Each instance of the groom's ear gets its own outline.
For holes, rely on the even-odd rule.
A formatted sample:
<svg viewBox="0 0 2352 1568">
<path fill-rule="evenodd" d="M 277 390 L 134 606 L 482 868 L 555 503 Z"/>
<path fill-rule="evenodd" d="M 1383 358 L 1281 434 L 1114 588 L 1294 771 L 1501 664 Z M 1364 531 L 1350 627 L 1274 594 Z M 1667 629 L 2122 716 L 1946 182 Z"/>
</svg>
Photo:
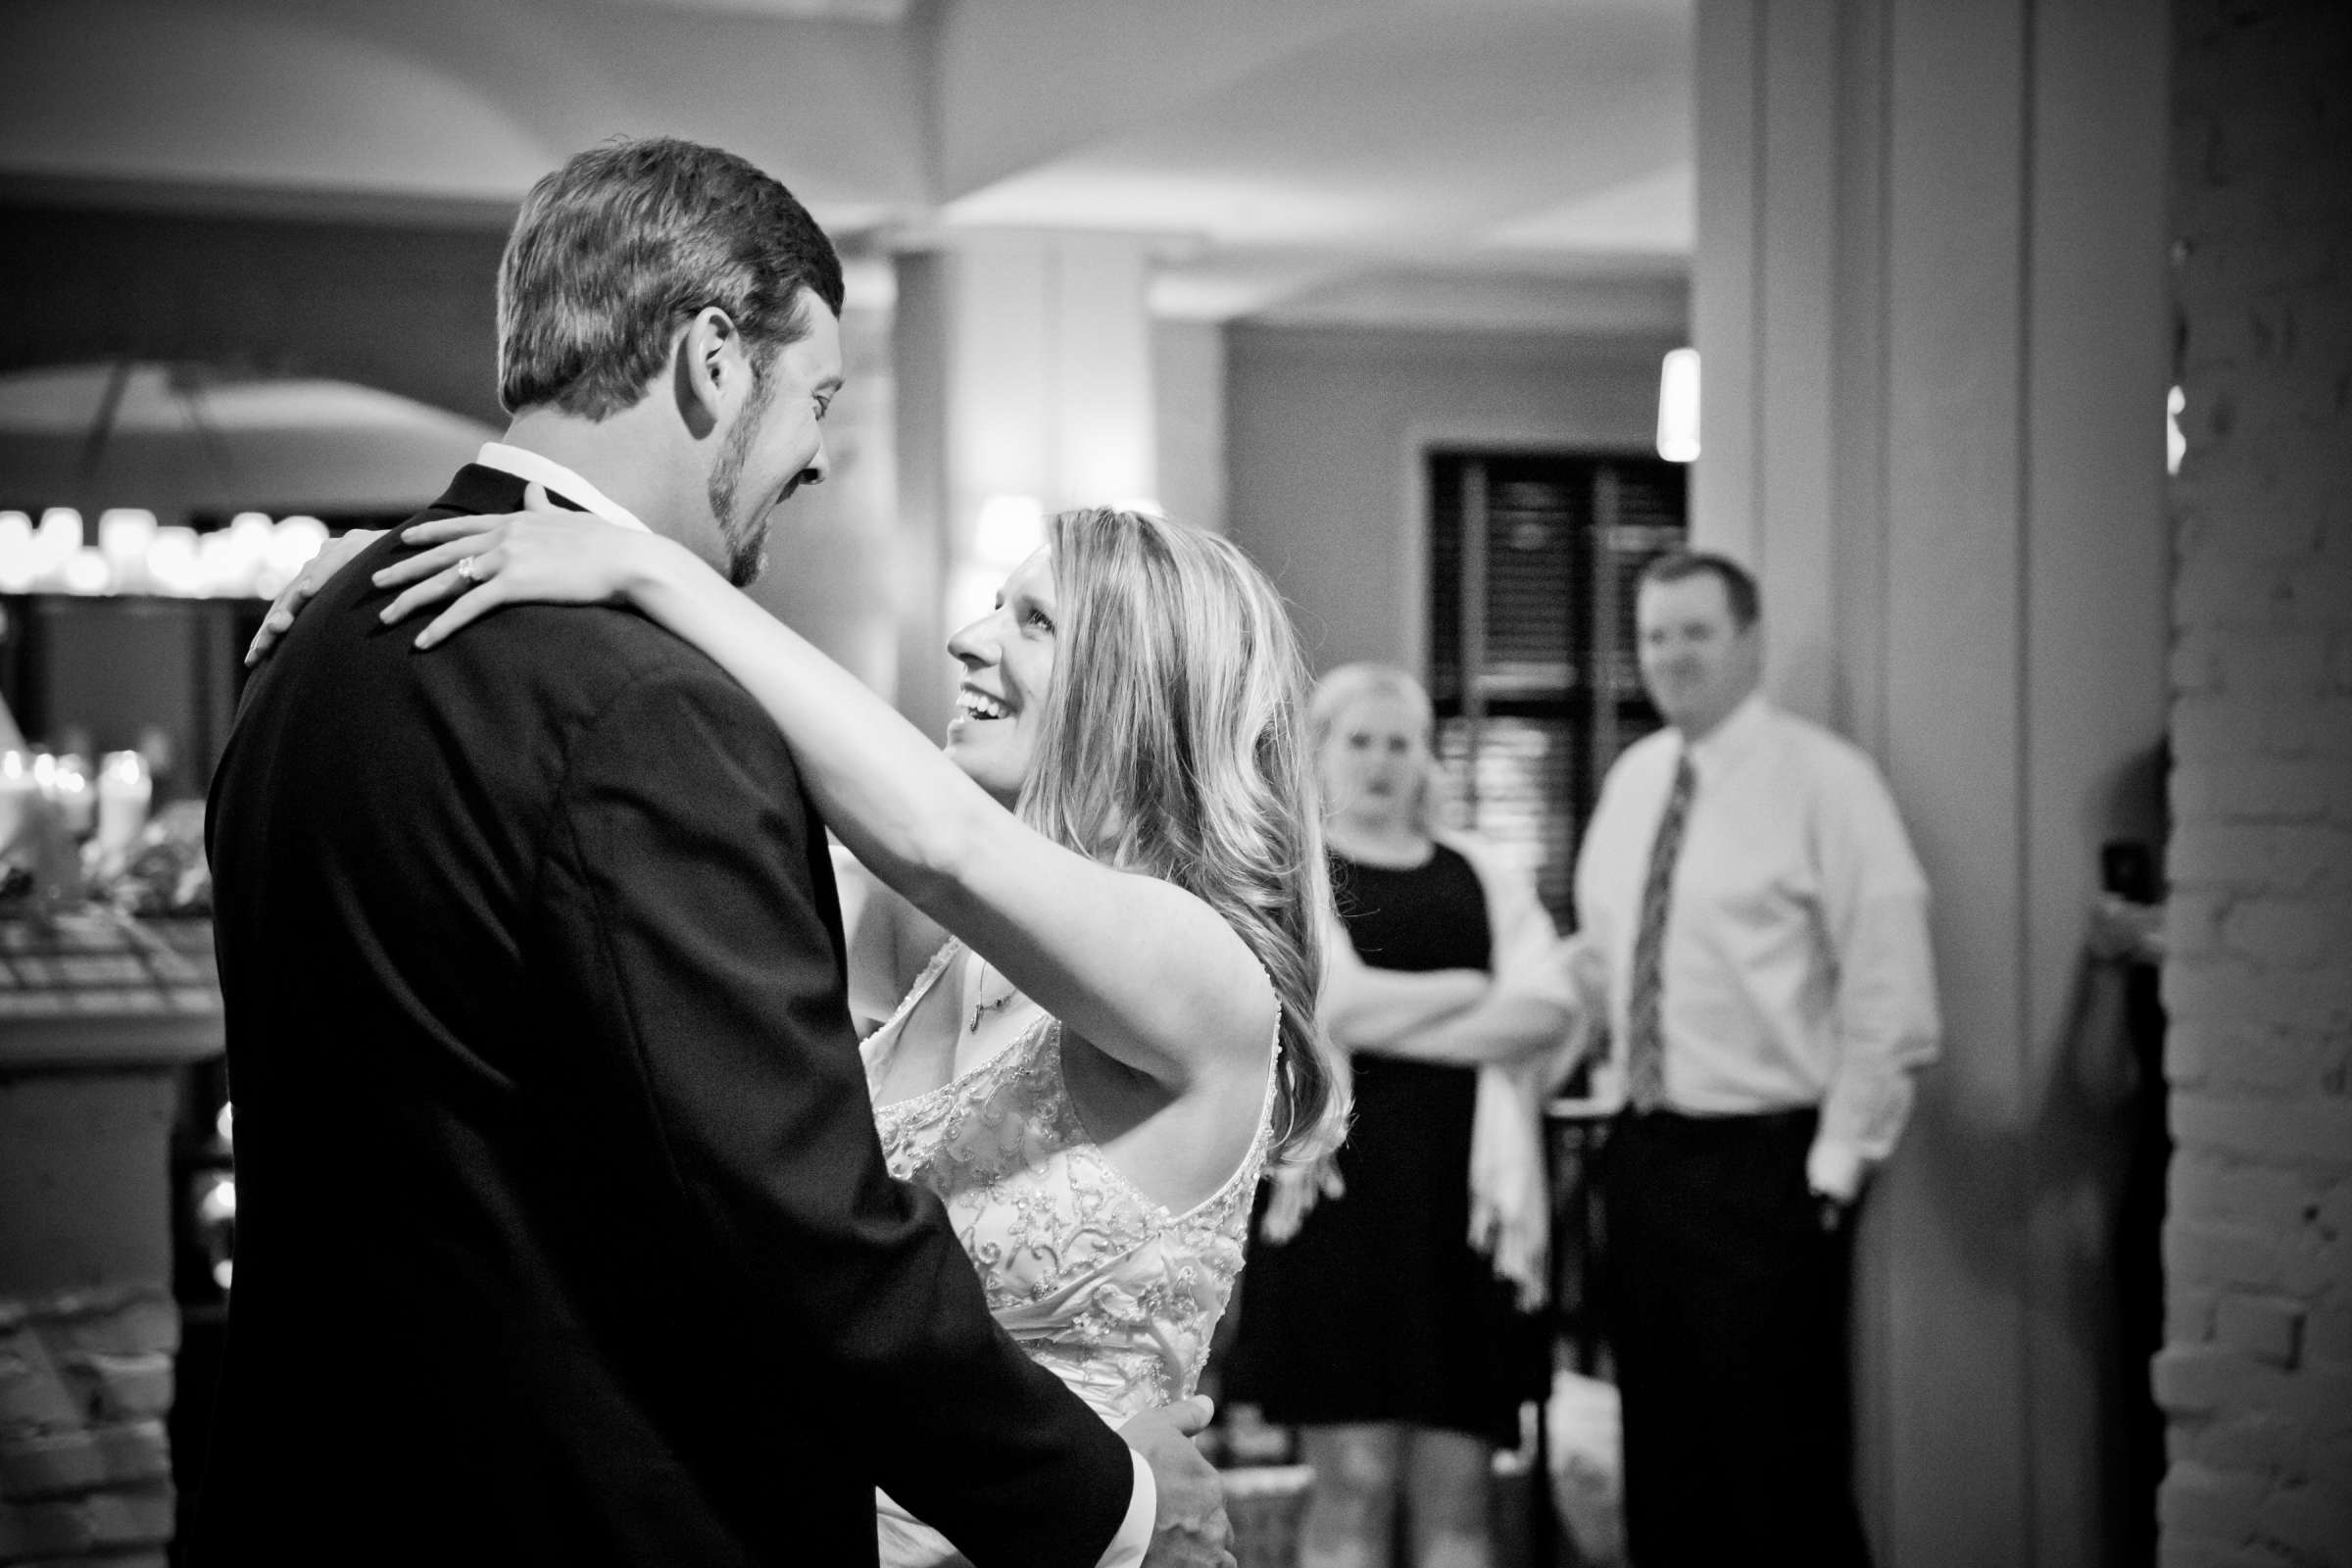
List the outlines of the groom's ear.
<svg viewBox="0 0 2352 1568">
<path fill-rule="evenodd" d="M 725 310 L 710 305 L 696 314 L 679 333 L 673 359 L 673 386 L 679 414 L 697 440 L 709 435 L 733 405 L 739 403 L 753 380 L 743 335 Z"/>
</svg>

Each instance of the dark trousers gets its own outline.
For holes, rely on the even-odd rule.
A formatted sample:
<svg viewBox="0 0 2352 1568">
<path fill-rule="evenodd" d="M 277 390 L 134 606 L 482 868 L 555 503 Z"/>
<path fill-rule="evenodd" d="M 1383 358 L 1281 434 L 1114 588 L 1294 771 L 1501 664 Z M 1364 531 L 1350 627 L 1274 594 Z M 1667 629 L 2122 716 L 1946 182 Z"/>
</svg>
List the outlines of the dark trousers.
<svg viewBox="0 0 2352 1568">
<path fill-rule="evenodd" d="M 1803 1174 L 1818 1116 L 1805 1110 L 1754 1116 L 1693 1117 L 1665 1112 L 1623 1115 L 1613 1130 L 1602 1162 L 1610 1332 L 1623 1406 L 1628 1543 L 1637 1568 L 1677 1568 L 1785 1561 L 1838 1568 L 1867 1568 L 1868 1554 L 1851 1490 L 1847 1304 L 1851 1264 L 1851 1224 L 1826 1230 Z"/>
</svg>

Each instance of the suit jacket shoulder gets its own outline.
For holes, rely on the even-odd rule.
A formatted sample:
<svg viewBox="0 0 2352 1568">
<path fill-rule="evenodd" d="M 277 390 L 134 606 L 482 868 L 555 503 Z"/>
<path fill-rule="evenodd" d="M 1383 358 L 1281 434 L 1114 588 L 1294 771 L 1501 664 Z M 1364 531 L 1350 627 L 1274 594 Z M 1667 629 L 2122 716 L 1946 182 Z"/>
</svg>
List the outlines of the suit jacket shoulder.
<svg viewBox="0 0 2352 1568">
<path fill-rule="evenodd" d="M 876 1483 L 964 1543 L 975 1559 L 1086 1568 L 1115 1528 L 1130 1489 L 1125 1446 L 992 1323 L 975 1275 L 933 1200 L 887 1179 L 846 1006 L 827 848 L 782 737 L 746 692 L 689 644 L 621 609 L 510 606 L 420 655 L 414 621 L 386 628 L 368 568 L 405 546 L 395 536 L 329 582 L 251 684 L 216 782 L 211 830 L 243 1190 L 234 1354 L 203 1517 L 220 1561 L 262 1561 L 318 1539 L 305 1505 L 370 1520 L 379 1559 L 422 1557 L 460 1517 L 486 1557 L 587 1562 L 858 1561 L 872 1549 Z M 513 510 L 521 482 L 468 468 L 429 515 Z M 318 1367 L 333 1364 L 364 1422 L 335 1446 L 314 1442 Z"/>
</svg>

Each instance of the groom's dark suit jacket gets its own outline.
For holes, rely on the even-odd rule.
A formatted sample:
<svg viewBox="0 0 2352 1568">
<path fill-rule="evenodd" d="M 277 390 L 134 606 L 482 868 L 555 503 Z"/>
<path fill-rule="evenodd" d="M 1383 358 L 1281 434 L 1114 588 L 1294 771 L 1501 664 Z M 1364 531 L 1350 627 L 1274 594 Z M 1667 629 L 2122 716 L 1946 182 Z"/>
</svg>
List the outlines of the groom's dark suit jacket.
<svg viewBox="0 0 2352 1568">
<path fill-rule="evenodd" d="M 331 581 L 251 683 L 214 786 L 209 826 L 236 1131 L 240 1221 L 222 1409 L 193 1523 L 203 1563 L 870 1564 L 876 1483 L 985 1564 L 1091 1566 L 1124 1514 L 1132 1479 L 1125 1445 L 994 1327 L 970 1265 L 931 1197 L 887 1179 L 844 998 L 839 919 L 823 837 L 778 732 L 748 696 L 700 653 L 637 614 L 614 609 L 508 607 L 425 655 L 411 648 L 426 616 L 384 628 L 369 574 L 406 549 L 395 532 Z M 469 466 L 426 516 L 514 509 L 522 482 Z"/>
</svg>

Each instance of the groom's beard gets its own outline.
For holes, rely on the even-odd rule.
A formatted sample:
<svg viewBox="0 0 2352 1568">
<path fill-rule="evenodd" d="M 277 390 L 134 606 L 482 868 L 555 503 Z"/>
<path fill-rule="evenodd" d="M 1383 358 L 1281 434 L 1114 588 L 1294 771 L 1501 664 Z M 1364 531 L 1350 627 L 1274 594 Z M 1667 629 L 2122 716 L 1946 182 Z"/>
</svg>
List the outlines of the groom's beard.
<svg viewBox="0 0 2352 1568">
<path fill-rule="evenodd" d="M 769 506 L 762 506 L 748 517 L 737 515 L 737 493 L 753 438 L 761 425 L 776 389 L 773 379 L 760 374 L 734 424 L 730 427 L 707 484 L 707 499 L 727 551 L 727 577 L 739 589 L 753 583 L 764 568 Z"/>
</svg>

